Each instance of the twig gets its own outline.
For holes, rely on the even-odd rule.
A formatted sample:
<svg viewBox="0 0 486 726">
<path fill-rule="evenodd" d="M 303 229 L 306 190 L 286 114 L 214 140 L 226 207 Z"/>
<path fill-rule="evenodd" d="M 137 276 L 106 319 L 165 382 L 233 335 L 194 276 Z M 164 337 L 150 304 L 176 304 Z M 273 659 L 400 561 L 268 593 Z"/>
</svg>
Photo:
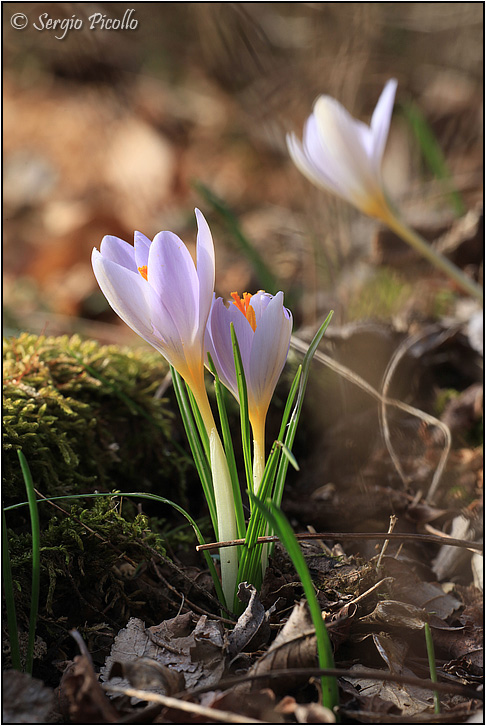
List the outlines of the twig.
<svg viewBox="0 0 486 726">
<path fill-rule="evenodd" d="M 449 683 L 439 682 L 435 683 L 431 680 L 373 669 L 344 669 L 340 668 L 328 669 L 321 669 L 317 668 L 294 668 L 275 670 L 232 678 L 224 679 L 210 686 L 203 686 L 183 692 L 185 696 L 190 695 L 191 697 L 204 692 L 215 690 L 225 690 L 237 685 L 252 681 L 293 676 L 313 677 L 323 675 L 334 676 L 340 678 L 347 678 L 385 681 L 416 686 L 428 690 L 462 695 L 475 700 L 484 700 L 484 694 L 471 687 L 458 683 Z"/>
<path fill-rule="evenodd" d="M 133 688 L 126 688 L 104 684 L 103 688 L 111 693 L 117 693 L 136 698 L 149 702 L 159 703 L 166 707 L 205 717 L 213 721 L 218 721 L 228 724 L 262 724 L 266 722 L 226 711 L 204 707 L 197 704 L 185 701 L 155 693 Z"/>
<path fill-rule="evenodd" d="M 368 539 L 377 540 L 383 540 L 390 539 L 422 542 L 427 543 L 460 547 L 476 551 L 483 552 L 483 544 L 452 538 L 445 534 L 440 536 L 421 534 L 399 533 L 342 533 L 329 532 L 325 533 L 301 533 L 295 535 L 298 540 L 310 540 L 314 539 L 335 540 L 364 540 Z M 236 540 L 208 543 L 196 546 L 197 551 L 209 549 L 216 549 L 224 547 L 245 545 L 245 539 L 234 539 Z M 257 539 L 257 544 L 278 541 L 278 537 L 274 535 L 272 536 L 262 536 Z"/>
<path fill-rule="evenodd" d="M 384 542 L 382 546 L 376 566 L 376 571 L 378 572 L 381 566 L 381 562 L 384 555 L 389 544 L 389 537 Z M 390 521 L 389 525 L 388 534 L 392 533 L 397 521 L 396 515 L 390 515 Z"/>
</svg>

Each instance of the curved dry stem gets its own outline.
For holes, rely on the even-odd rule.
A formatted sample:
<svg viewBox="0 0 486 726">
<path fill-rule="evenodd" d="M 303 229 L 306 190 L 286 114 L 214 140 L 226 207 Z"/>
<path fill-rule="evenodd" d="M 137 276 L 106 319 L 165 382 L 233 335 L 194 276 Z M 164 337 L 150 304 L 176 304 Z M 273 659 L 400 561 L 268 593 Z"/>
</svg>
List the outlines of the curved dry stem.
<svg viewBox="0 0 486 726">
<path fill-rule="evenodd" d="M 451 435 L 448 426 L 436 418 L 414 407 L 395 399 L 389 398 L 383 395 L 362 378 L 347 367 L 337 362 L 321 351 L 316 351 L 314 358 L 366 392 L 381 404 L 381 407 L 391 406 L 414 416 L 429 425 L 437 427 L 444 434 L 444 448 L 433 476 L 426 501 L 430 501 L 438 486 L 447 461 L 451 446 Z M 405 483 L 405 476 L 389 439 L 385 438 L 385 443 L 398 473 Z M 296 336 L 292 336 L 291 341 L 292 347 L 300 352 L 306 353 L 308 344 Z"/>
</svg>

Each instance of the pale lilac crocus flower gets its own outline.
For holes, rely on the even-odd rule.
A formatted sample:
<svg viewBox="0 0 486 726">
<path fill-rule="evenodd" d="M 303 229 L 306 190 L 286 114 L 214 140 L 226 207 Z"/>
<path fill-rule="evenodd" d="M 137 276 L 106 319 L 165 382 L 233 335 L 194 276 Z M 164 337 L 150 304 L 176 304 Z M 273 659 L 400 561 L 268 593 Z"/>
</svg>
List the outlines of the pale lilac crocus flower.
<svg viewBox="0 0 486 726">
<path fill-rule="evenodd" d="M 202 417 L 210 441 L 211 465 L 217 516 L 218 537 L 223 541 L 235 539 L 237 535 L 234 500 L 228 466 L 210 407 L 204 382 L 204 340 L 206 324 L 214 295 L 215 261 L 213 241 L 209 227 L 202 213 L 195 209 L 198 228 L 196 252 L 197 268 L 187 248 L 179 237 L 168 231 L 158 233 L 152 241 L 139 232 L 135 232 L 133 246 L 114 236 L 104 236 L 99 251 L 94 249 L 92 255 L 93 270 L 102 291 L 113 309 L 128 326 L 160 352 L 185 380 L 193 394 Z M 222 585 L 227 604 L 231 606 L 236 585 L 237 559 L 235 547 L 221 550 Z"/>
<path fill-rule="evenodd" d="M 238 389 L 231 336 L 231 323 L 233 323 L 241 355 L 247 387 L 249 415 L 254 441 L 254 490 L 257 491 L 262 477 L 265 464 L 265 422 L 270 401 L 288 355 L 292 326 L 292 315 L 283 305 L 284 296 L 282 291 L 273 296 L 262 291 L 252 295 L 244 292 L 243 299 L 236 293 L 232 293 L 232 300 L 227 306 L 221 298 L 214 299 L 206 328 L 205 350 L 210 353 L 220 380 L 238 400 Z"/>
<path fill-rule="evenodd" d="M 384 196 L 381 172 L 382 161 L 389 130 L 397 85 L 397 80 L 391 79 L 386 83 L 372 116 L 370 126 L 352 117 L 339 102 L 324 94 L 316 100 L 312 113 L 305 123 L 302 144 L 293 133 L 287 136 L 287 143 L 290 154 L 298 169 L 315 184 L 345 199 L 367 215 L 382 218 L 389 210 Z"/>
<path fill-rule="evenodd" d="M 371 118 L 370 126 L 352 117 L 340 103 L 331 97 L 323 95 L 316 100 L 312 113 L 305 124 L 301 143 L 293 133 L 287 136 L 287 144 L 290 155 L 298 169 L 314 184 L 346 200 L 368 216 L 378 218 L 387 225 L 399 236 L 450 278 L 466 292 L 482 302 L 483 292 L 480 286 L 401 220 L 389 204 L 385 195 L 381 172 L 382 162 L 389 131 L 397 85 L 397 81 L 391 78 L 385 85 Z"/>
</svg>

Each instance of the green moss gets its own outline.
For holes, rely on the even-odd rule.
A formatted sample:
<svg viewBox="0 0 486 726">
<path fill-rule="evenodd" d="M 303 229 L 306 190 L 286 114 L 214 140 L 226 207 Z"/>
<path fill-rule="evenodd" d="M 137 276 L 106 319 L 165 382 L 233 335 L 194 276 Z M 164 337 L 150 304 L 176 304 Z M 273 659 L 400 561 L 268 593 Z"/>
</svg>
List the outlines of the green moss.
<svg viewBox="0 0 486 726">
<path fill-rule="evenodd" d="M 175 495 L 182 504 L 188 458 L 179 448 L 177 441 L 181 438 L 179 424 L 166 399 L 158 397 L 157 392 L 168 371 L 167 363 L 156 352 L 126 349 L 115 346 L 102 346 L 93 341 L 82 341 L 78 336 L 57 338 L 24 334 L 4 342 L 4 505 L 24 500 L 24 486 L 15 450 L 21 449 L 29 462 L 35 485 L 46 495 L 84 492 L 96 489 L 151 490 L 162 495 Z"/>
<path fill-rule="evenodd" d="M 163 555 L 165 551 L 162 538 L 151 531 L 147 517 L 141 514 L 136 515 L 129 521 L 118 513 L 120 497 L 100 497 L 90 500 L 90 509 L 75 504 L 62 512 L 57 511 L 42 532 L 40 555 L 40 577 L 41 587 L 39 609 L 41 617 L 37 627 L 43 634 L 42 619 L 62 623 L 65 629 L 70 626 L 99 620 L 102 612 L 110 619 L 123 619 L 140 609 L 138 575 L 143 572 L 153 556 L 154 550 Z M 17 533 L 9 528 L 8 535 L 14 589 L 19 622 L 22 628 L 27 622 L 30 604 L 31 562 L 31 535 L 26 533 Z M 150 607 L 145 605 L 146 612 L 150 612 Z"/>
</svg>

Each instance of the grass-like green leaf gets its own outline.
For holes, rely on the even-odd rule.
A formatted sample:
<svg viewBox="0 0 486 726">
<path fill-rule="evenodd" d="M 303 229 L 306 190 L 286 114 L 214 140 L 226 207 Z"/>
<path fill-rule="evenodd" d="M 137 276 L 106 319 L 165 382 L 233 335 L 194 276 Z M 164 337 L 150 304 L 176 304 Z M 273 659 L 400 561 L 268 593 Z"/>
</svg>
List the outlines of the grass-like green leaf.
<svg viewBox="0 0 486 726">
<path fill-rule="evenodd" d="M 31 602 L 29 622 L 29 633 L 25 668 L 27 673 L 32 674 L 34 646 L 38 612 L 40 585 L 40 529 L 37 506 L 36 495 L 32 478 L 28 463 L 22 451 L 18 450 L 18 455 L 26 489 L 30 515 L 32 542 L 32 569 Z"/>
<path fill-rule="evenodd" d="M 452 206 L 457 216 L 462 216 L 466 210 L 462 197 L 458 191 L 454 186 L 453 180 L 444 155 L 435 135 L 430 125 L 417 104 L 411 102 L 402 106 L 403 111 L 421 151 L 423 159 L 431 172 L 442 184 L 449 195 Z"/>
<path fill-rule="evenodd" d="M 21 671 L 20 651 L 19 644 L 17 623 L 15 602 L 13 588 L 13 583 L 11 569 L 5 510 L 2 510 L 2 568 L 7 618 L 7 627 L 9 636 L 11 652 L 11 661 L 13 669 Z"/>
<path fill-rule="evenodd" d="M 251 442 L 247 387 L 245 375 L 239 346 L 233 323 L 230 324 L 233 351 L 236 373 L 239 399 L 242 443 L 245 471 L 248 489 L 252 489 L 253 477 L 251 450 Z"/>
<path fill-rule="evenodd" d="M 254 506 L 261 510 L 265 518 L 276 533 L 290 556 L 301 581 L 307 601 L 312 620 L 316 633 L 319 667 L 323 669 L 331 669 L 335 667 L 331 644 L 318 602 L 310 573 L 297 540 L 284 514 L 269 500 L 264 503 L 249 491 L 249 496 L 253 500 Z M 337 682 L 335 677 L 322 676 L 321 680 L 323 705 L 333 711 L 339 702 Z"/>
<path fill-rule="evenodd" d="M 302 373 L 300 377 L 297 400 L 290 419 L 284 441 L 285 446 L 291 453 L 302 409 L 303 401 L 309 375 L 312 359 L 322 338 L 330 323 L 334 311 L 330 312 L 318 330 L 310 344 L 302 364 Z M 276 478 L 275 489 L 272 499 L 275 504 L 279 507 L 281 503 L 289 459 L 282 456 Z"/>
</svg>

